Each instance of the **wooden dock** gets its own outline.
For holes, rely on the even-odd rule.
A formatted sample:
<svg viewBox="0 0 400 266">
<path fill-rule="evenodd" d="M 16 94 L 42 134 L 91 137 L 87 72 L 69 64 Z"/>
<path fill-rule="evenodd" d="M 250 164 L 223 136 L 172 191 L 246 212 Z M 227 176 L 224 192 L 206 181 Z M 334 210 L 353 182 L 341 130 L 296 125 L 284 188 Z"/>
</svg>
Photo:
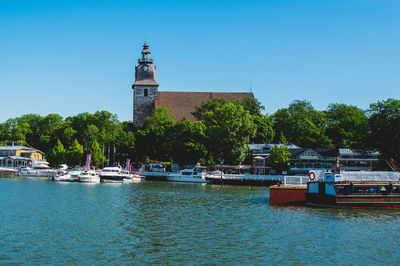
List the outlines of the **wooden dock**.
<svg viewBox="0 0 400 266">
<path fill-rule="evenodd" d="M 264 186 L 269 187 L 269 186 L 277 184 L 279 180 L 283 179 L 283 175 L 260 175 L 238 174 L 210 174 L 205 177 L 206 181 L 207 179 L 211 184 L 224 185 L 231 185 L 254 186 Z"/>
</svg>

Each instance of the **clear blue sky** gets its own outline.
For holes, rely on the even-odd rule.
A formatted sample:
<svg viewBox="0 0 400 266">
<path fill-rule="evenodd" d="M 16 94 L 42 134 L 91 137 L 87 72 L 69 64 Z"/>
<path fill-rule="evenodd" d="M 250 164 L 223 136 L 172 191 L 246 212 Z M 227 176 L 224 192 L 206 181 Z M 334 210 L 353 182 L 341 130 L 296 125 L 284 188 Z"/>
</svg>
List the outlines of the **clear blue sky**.
<svg viewBox="0 0 400 266">
<path fill-rule="evenodd" d="M 287 1 L 283 0 L 245 1 L 226 0 L 178 1 L 137 1 L 99 0 L 37 1 L 0 0 L 0 122 L 28 113 L 46 114 L 57 113 L 65 117 L 87 111 L 106 110 L 116 114 L 121 121 L 132 120 L 132 94 L 131 85 L 134 80 L 134 67 L 140 54 L 143 43 L 146 38 L 157 66 L 157 79 L 162 90 L 205 91 L 249 91 L 251 81 L 255 95 L 263 104 L 269 114 L 289 105 L 295 99 L 309 99 L 316 109 L 323 110 L 331 103 L 343 103 L 355 105 L 365 109 L 371 103 L 391 97 L 399 99 L 400 85 L 400 0 L 345 0 Z"/>
</svg>

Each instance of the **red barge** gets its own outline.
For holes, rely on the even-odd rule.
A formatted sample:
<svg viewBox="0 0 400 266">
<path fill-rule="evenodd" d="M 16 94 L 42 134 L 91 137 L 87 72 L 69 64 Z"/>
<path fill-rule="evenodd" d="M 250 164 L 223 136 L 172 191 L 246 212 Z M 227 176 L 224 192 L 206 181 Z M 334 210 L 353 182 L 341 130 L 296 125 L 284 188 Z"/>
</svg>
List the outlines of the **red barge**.
<svg viewBox="0 0 400 266">
<path fill-rule="evenodd" d="M 300 204 L 305 204 L 306 201 L 305 194 L 307 191 L 307 185 L 308 177 L 304 176 L 285 176 L 282 182 L 278 182 L 278 184 L 270 187 L 270 204 L 292 204 L 296 205 Z"/>
</svg>

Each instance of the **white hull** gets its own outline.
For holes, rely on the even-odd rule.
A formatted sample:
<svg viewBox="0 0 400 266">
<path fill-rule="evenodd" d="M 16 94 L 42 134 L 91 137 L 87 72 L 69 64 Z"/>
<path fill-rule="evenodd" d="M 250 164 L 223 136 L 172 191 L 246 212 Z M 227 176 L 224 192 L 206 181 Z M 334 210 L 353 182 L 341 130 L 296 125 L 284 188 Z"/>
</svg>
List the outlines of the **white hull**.
<svg viewBox="0 0 400 266">
<path fill-rule="evenodd" d="M 205 174 L 204 169 L 203 169 L 199 167 L 195 167 L 194 169 L 185 169 L 178 172 L 169 173 L 167 177 L 167 181 L 172 182 L 192 183 L 196 183 L 205 184 L 211 182 L 205 179 Z"/>
<path fill-rule="evenodd" d="M 53 178 L 53 181 L 64 182 L 77 182 L 80 180 L 76 177 L 66 176 L 57 176 Z"/>
<path fill-rule="evenodd" d="M 79 175 L 78 176 L 80 182 L 93 183 L 100 183 L 100 178 L 96 173 L 94 170 L 86 170 Z"/>
<path fill-rule="evenodd" d="M 125 181 L 123 180 L 119 180 L 107 179 L 103 179 L 102 177 L 101 182 L 104 183 L 122 183 Z"/>
<path fill-rule="evenodd" d="M 138 177 L 131 177 L 127 178 L 124 178 L 123 182 L 126 183 L 140 183 L 142 180 L 142 178 Z"/>
<path fill-rule="evenodd" d="M 188 177 L 172 176 L 168 176 L 167 179 L 170 182 L 174 182 L 191 183 L 208 183 L 211 182 L 202 178 Z"/>
<path fill-rule="evenodd" d="M 100 177 L 79 177 L 79 182 L 92 183 L 100 183 Z"/>
</svg>

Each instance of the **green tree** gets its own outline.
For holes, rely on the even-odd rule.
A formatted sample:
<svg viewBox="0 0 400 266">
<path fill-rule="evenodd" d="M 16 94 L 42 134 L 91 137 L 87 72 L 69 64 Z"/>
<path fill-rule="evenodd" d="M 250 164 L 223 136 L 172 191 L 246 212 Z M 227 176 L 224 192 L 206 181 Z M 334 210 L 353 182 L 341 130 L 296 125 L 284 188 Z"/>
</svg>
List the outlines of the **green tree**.
<svg viewBox="0 0 400 266">
<path fill-rule="evenodd" d="M 242 105 L 246 111 L 249 111 L 250 115 L 255 116 L 261 115 L 263 110 L 265 109 L 265 108 L 258 99 L 250 97 L 246 97 L 248 98 L 245 98 L 241 101 L 237 102 Z"/>
<path fill-rule="evenodd" d="M 10 128 L 8 124 L 7 123 L 4 123 L 0 124 L 0 145 L 5 144 L 5 142 L 9 139 L 10 133 Z"/>
<path fill-rule="evenodd" d="M 144 157 L 148 156 L 150 158 L 154 160 L 165 161 L 170 159 L 172 155 L 171 150 L 171 138 L 172 132 L 174 125 L 174 117 L 167 108 L 163 107 L 157 107 L 153 114 L 147 117 L 144 122 L 143 128 L 137 131 L 136 136 L 136 147 L 138 154 Z"/>
<path fill-rule="evenodd" d="M 62 128 L 64 123 L 63 119 L 60 115 L 56 114 L 49 114 L 41 119 L 37 127 L 30 127 L 35 129 L 35 134 L 39 142 L 38 145 L 34 143 L 30 144 L 44 151 L 48 151 L 59 139 L 65 145 L 69 145 L 69 143 L 63 141 L 63 140 L 58 133 L 61 128 Z"/>
<path fill-rule="evenodd" d="M 26 142 L 26 137 L 27 135 L 32 133 L 29 123 L 22 121 L 18 120 L 20 119 L 18 118 L 14 119 L 10 119 L 6 121 L 6 125 L 7 123 L 9 128 L 10 129 L 8 139 L 10 141 L 21 141 Z"/>
<path fill-rule="evenodd" d="M 281 131 L 286 138 L 288 142 L 305 147 L 331 147 L 331 140 L 326 136 L 327 120 L 324 112 L 315 110 L 309 101 L 304 100 L 302 101 L 297 100 L 292 102 L 287 109 L 279 109 L 273 116 L 273 122 L 276 133 L 276 136 L 281 136 Z M 279 140 L 275 140 L 277 143 Z"/>
<path fill-rule="evenodd" d="M 375 149 L 379 151 L 382 159 L 387 160 L 393 159 L 397 165 L 400 163 L 400 101 L 398 100 L 389 98 L 385 101 L 380 101 L 370 105 L 369 113 L 370 115 L 368 122 L 370 131 L 365 144 L 365 149 Z"/>
<path fill-rule="evenodd" d="M 76 138 L 68 149 L 67 148 L 66 154 L 66 158 L 67 164 L 71 166 L 82 165 L 83 163 L 83 159 L 84 151 L 83 146 L 79 144 L 79 143 Z"/>
<path fill-rule="evenodd" d="M 199 120 L 203 120 L 206 114 L 211 111 L 215 111 L 216 108 L 219 108 L 228 103 L 228 101 L 224 99 L 220 98 L 214 98 L 202 103 L 203 104 L 199 107 L 195 107 L 195 112 L 192 113 L 192 114 L 195 118 Z"/>
<path fill-rule="evenodd" d="M 267 142 L 272 142 L 275 135 L 275 131 L 272 123 L 267 115 L 262 114 L 262 111 L 266 108 L 255 98 L 247 97 L 240 102 L 236 102 L 243 106 L 245 110 L 246 110 L 250 113 L 257 128 L 255 136 L 249 140 L 254 143 L 265 143 L 267 135 Z"/>
<path fill-rule="evenodd" d="M 261 115 L 256 115 L 252 116 L 254 124 L 255 124 L 256 128 L 256 133 L 254 137 L 250 140 L 254 143 L 265 143 L 266 141 L 271 142 L 272 142 L 275 136 L 275 130 L 274 130 L 272 122 L 270 120 L 267 115 L 265 115 L 259 114 Z"/>
<path fill-rule="evenodd" d="M 176 123 L 172 131 L 171 144 L 173 159 L 181 165 L 192 164 L 199 162 L 202 164 L 208 164 L 207 151 L 205 147 L 205 125 L 201 122 L 196 122 L 184 119 Z"/>
<path fill-rule="evenodd" d="M 50 165 L 53 166 L 57 166 L 66 162 L 65 158 L 65 154 L 66 152 L 64 146 L 58 139 L 55 145 L 50 151 L 48 154 L 47 159 Z"/>
<path fill-rule="evenodd" d="M 287 144 L 288 143 L 282 131 L 281 130 L 279 138 L 278 143 Z"/>
<path fill-rule="evenodd" d="M 132 159 L 136 157 L 135 150 L 134 146 L 135 144 L 135 134 L 132 132 L 128 131 L 129 123 L 127 122 L 122 122 L 115 126 L 115 132 L 114 132 L 116 139 L 115 141 L 117 153 L 116 154 L 116 160 L 120 162 L 123 162 L 128 158 Z"/>
<path fill-rule="evenodd" d="M 70 123 L 66 123 L 62 126 L 64 127 L 61 127 L 59 132 L 57 132 L 57 136 L 60 136 L 64 144 L 65 142 L 68 146 L 72 145 L 76 138 L 75 138 L 77 131 L 72 128 L 69 124 Z"/>
<path fill-rule="evenodd" d="M 248 151 L 248 144 L 251 138 L 255 136 L 256 131 L 256 127 L 249 112 L 244 109 L 242 105 L 238 105 L 233 103 L 228 103 L 209 112 L 205 115 L 204 122 L 206 129 L 205 133 L 207 138 L 206 147 L 210 155 L 210 157 L 215 163 L 234 164 L 240 164 L 244 161 L 246 152 Z"/>
<path fill-rule="evenodd" d="M 333 145 L 337 148 L 357 148 L 364 140 L 368 132 L 368 119 L 364 111 L 354 106 L 342 104 L 331 104 L 325 112 L 327 119 L 327 125 L 326 134 L 332 141 Z"/>
<path fill-rule="evenodd" d="M 91 165 L 95 167 L 96 168 L 100 167 L 102 165 L 103 161 L 102 149 L 100 147 L 97 141 L 95 139 L 91 141 L 90 145 L 86 151 L 86 153 L 91 155 Z"/>
<path fill-rule="evenodd" d="M 277 144 L 271 151 L 269 161 L 271 167 L 276 170 L 279 175 L 283 171 L 287 171 L 289 168 L 289 164 L 291 155 L 286 146 L 282 145 L 278 146 Z"/>
</svg>

